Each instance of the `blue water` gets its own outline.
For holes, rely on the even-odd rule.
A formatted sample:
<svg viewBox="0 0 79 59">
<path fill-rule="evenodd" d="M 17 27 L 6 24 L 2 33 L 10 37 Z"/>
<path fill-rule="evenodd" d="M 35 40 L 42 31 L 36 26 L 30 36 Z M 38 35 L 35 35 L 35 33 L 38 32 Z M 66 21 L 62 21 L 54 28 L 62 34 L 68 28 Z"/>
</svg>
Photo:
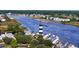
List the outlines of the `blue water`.
<svg viewBox="0 0 79 59">
<path fill-rule="evenodd" d="M 42 22 L 35 20 L 35 19 L 22 16 L 13 16 L 14 18 L 24 26 L 30 30 L 28 31 L 34 32 L 35 32 L 35 33 L 39 31 L 39 24 L 42 23 L 44 27 L 44 34 L 52 33 L 50 34 L 52 35 L 55 34 L 53 35 L 58 35 L 59 36 L 62 43 L 66 43 L 67 42 L 73 44 L 78 47 L 79 47 L 79 28 L 74 26 L 61 24 L 62 23 L 48 22 Z"/>
</svg>

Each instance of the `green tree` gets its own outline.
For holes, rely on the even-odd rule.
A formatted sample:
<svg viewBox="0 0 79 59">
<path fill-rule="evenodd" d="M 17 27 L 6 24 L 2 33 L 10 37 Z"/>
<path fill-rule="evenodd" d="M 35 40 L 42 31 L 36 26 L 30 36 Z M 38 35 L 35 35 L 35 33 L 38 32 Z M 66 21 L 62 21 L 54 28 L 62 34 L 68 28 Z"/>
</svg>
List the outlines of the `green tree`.
<svg viewBox="0 0 79 59">
<path fill-rule="evenodd" d="M 52 47 L 52 42 L 49 40 L 44 40 L 43 43 L 45 46 Z"/>
<path fill-rule="evenodd" d="M 34 48 L 35 47 L 39 44 L 39 41 L 37 40 L 32 40 L 30 44 L 30 47 Z"/>
<path fill-rule="evenodd" d="M 6 44 L 10 44 L 10 43 L 12 40 L 12 38 L 5 37 L 3 40 L 5 43 Z"/>
<path fill-rule="evenodd" d="M 72 21 L 76 21 L 76 18 L 73 17 L 71 20 Z"/>
<path fill-rule="evenodd" d="M 17 41 L 14 39 L 13 39 L 10 44 L 11 44 L 12 47 L 15 48 L 17 47 Z"/>
<path fill-rule="evenodd" d="M 42 35 L 39 35 L 37 39 L 41 45 L 43 43 L 43 39 L 44 40 Z"/>
<path fill-rule="evenodd" d="M 31 42 L 32 38 L 32 36 L 28 35 L 28 36 L 21 34 L 16 34 L 15 37 L 16 37 L 17 43 L 28 44 Z"/>
<path fill-rule="evenodd" d="M 33 40 L 32 36 L 31 35 L 27 35 L 26 38 L 27 43 L 30 44 L 31 40 Z"/>
<path fill-rule="evenodd" d="M 35 47 L 37 48 L 46 48 L 48 47 L 43 44 L 40 44 Z"/>
<path fill-rule="evenodd" d="M 14 25 L 8 25 L 8 27 L 7 31 L 9 31 L 13 33 L 23 32 L 24 28 L 20 27 L 20 25 L 16 25 L 18 24 Z"/>
</svg>

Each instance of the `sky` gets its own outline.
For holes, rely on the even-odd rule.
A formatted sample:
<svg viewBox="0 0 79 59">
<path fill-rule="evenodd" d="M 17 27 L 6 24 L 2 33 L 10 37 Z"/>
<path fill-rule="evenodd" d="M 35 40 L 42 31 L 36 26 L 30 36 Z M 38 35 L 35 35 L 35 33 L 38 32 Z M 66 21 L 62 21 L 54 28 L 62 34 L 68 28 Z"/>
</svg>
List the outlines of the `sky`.
<svg viewBox="0 0 79 59">
<path fill-rule="evenodd" d="M 0 0 L 0 10 L 79 10 L 79 1 L 77 0 Z"/>
</svg>

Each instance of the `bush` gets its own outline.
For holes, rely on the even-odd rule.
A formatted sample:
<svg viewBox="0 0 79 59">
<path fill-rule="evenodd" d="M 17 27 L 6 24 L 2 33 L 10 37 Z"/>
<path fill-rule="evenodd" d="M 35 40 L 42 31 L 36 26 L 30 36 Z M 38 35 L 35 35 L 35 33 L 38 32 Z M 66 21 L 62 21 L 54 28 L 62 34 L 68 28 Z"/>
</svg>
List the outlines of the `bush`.
<svg viewBox="0 0 79 59">
<path fill-rule="evenodd" d="M 12 38 L 5 37 L 3 40 L 5 43 L 6 44 L 10 44 L 10 43 L 12 40 Z"/>
<path fill-rule="evenodd" d="M 32 40 L 30 44 L 31 44 L 30 47 L 34 47 L 33 48 L 37 46 L 39 43 L 39 41 L 37 40 Z"/>
<path fill-rule="evenodd" d="M 44 40 L 42 35 L 39 35 L 37 39 L 41 45 L 43 43 L 43 39 Z"/>
<path fill-rule="evenodd" d="M 49 40 L 44 40 L 43 43 L 45 46 L 52 47 L 52 42 Z"/>
<path fill-rule="evenodd" d="M 2 41 L 4 40 L 0 40 L 0 43 L 4 42 Z"/>
<path fill-rule="evenodd" d="M 76 18 L 72 18 L 71 21 L 76 21 Z"/>
<path fill-rule="evenodd" d="M 37 48 L 47 48 L 44 44 L 40 44 L 35 47 Z"/>
<path fill-rule="evenodd" d="M 22 27 L 18 27 L 20 26 L 16 24 L 17 25 L 8 25 L 8 27 L 7 31 L 10 31 L 15 34 L 16 33 L 24 31 L 23 30 L 23 28 Z"/>
<path fill-rule="evenodd" d="M 17 41 L 14 39 L 13 39 L 10 44 L 11 44 L 12 47 L 15 48 L 17 47 Z"/>
<path fill-rule="evenodd" d="M 32 38 L 32 37 L 28 35 L 28 36 L 21 34 L 16 34 L 16 37 L 17 43 L 28 44 L 31 42 Z"/>
</svg>

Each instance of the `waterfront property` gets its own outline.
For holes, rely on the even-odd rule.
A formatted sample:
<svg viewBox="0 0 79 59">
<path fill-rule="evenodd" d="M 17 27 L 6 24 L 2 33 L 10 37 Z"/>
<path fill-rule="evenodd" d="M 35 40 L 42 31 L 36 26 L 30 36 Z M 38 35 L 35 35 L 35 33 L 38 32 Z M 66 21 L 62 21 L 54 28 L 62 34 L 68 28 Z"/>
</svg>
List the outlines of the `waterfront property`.
<svg viewBox="0 0 79 59">
<path fill-rule="evenodd" d="M 15 14 L 9 13 L 4 16 L 4 15 L 1 16 L 0 23 L 1 21 L 0 26 L 1 24 L 0 29 L 0 42 L 5 43 L 5 45 L 9 44 L 11 48 L 12 47 L 16 47 L 16 43 L 18 45 L 17 47 L 22 45 L 23 46 L 28 48 L 31 47 L 41 47 L 39 46 L 44 47 L 49 47 L 56 48 L 54 47 L 61 48 L 68 48 L 73 47 L 71 48 L 75 47 L 79 47 L 79 28 L 74 26 L 63 24 L 60 22 L 64 22 L 68 23 L 66 22 L 71 22 L 72 19 L 70 18 L 65 18 L 56 16 L 54 17 L 50 15 L 36 14 Z M 16 39 L 15 41 L 11 39 Z M 43 40 L 39 40 L 39 38 L 41 39 Z M 44 18 L 44 22 L 43 20 Z M 10 41 L 11 40 L 13 41 Z"/>
<path fill-rule="evenodd" d="M 77 46 L 75 47 L 79 47 L 79 28 L 74 26 L 61 24 L 61 23 L 50 22 L 46 22 L 45 24 L 45 22 L 41 22 L 43 24 L 44 28 L 44 32 L 43 33 L 44 35 L 50 33 L 51 35 L 51 39 L 53 35 L 53 34 L 57 36 L 59 36 L 60 41 L 63 43 L 64 46 L 68 41 L 68 44 L 71 44 Z M 30 32 L 34 32 L 35 33 L 39 32 L 39 26 L 40 22 L 36 20 L 35 19 L 22 16 L 13 16 L 18 22 L 24 25 L 24 27 L 28 27 L 28 29 Z M 70 34 L 71 34 L 71 35 L 70 36 Z"/>
<path fill-rule="evenodd" d="M 70 21 L 70 19 L 60 18 L 53 18 L 54 21 Z"/>
</svg>

